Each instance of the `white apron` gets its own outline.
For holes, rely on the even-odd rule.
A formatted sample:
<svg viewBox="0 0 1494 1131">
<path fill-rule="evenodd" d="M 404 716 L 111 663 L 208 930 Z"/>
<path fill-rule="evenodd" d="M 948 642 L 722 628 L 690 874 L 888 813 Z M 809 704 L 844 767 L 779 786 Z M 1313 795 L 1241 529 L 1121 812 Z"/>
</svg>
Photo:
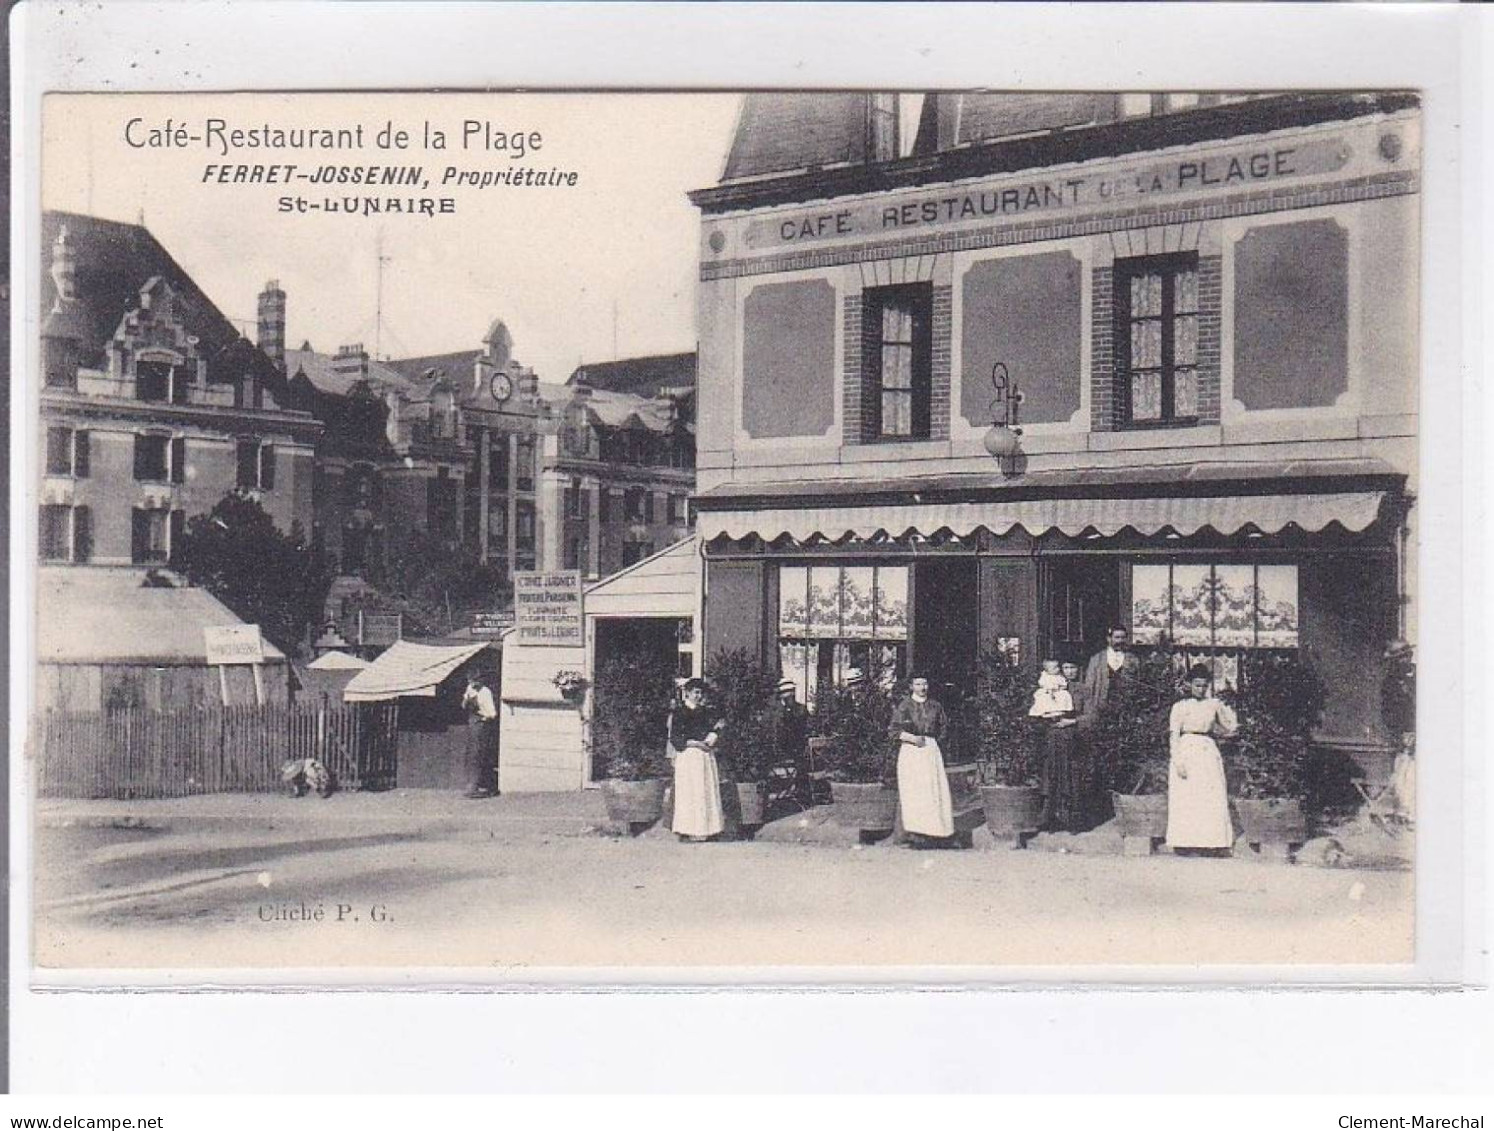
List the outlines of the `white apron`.
<svg viewBox="0 0 1494 1131">
<path fill-rule="evenodd" d="M 1207 734 L 1183 734 L 1177 739 L 1170 758 L 1166 842 L 1169 847 L 1225 848 L 1233 846 L 1234 835 L 1228 807 L 1227 787 L 1222 758 L 1215 742 Z M 1180 776 L 1179 769 L 1186 769 L 1187 778 Z"/>
<path fill-rule="evenodd" d="M 674 805 L 672 831 L 679 835 L 703 837 L 719 834 L 724 828 L 720 781 L 716 757 L 711 751 L 690 747 L 679 752 L 674 761 Z"/>
<path fill-rule="evenodd" d="M 905 832 L 945 838 L 954 834 L 951 794 L 941 752 L 936 739 L 926 736 L 921 747 L 906 743 L 900 745 L 897 767 L 900 812 Z"/>
</svg>

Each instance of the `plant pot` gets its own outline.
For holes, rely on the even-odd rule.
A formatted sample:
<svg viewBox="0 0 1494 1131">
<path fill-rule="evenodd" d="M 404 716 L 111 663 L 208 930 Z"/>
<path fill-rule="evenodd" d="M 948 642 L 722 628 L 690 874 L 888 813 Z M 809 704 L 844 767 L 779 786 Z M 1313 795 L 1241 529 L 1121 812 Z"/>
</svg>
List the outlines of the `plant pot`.
<svg viewBox="0 0 1494 1131">
<path fill-rule="evenodd" d="M 736 782 L 735 787 L 739 804 L 740 824 L 744 827 L 758 827 L 765 823 L 766 796 L 766 785 L 762 782 Z"/>
<path fill-rule="evenodd" d="M 832 782 L 833 815 L 839 825 L 868 832 L 889 832 L 896 825 L 898 792 L 879 783 L 854 783 Z"/>
<path fill-rule="evenodd" d="M 1235 799 L 1236 810 L 1240 818 L 1245 841 L 1253 845 L 1285 846 L 1304 843 L 1308 839 L 1306 818 L 1300 800 L 1292 798 L 1275 798 L 1271 799 Z"/>
<path fill-rule="evenodd" d="M 1166 835 L 1168 811 L 1168 801 L 1166 793 L 1143 795 L 1112 793 L 1116 819 L 1117 831 L 1125 838 L 1135 837 L 1160 838 Z"/>
<path fill-rule="evenodd" d="M 1043 796 L 1040 788 L 1033 786 L 983 786 L 980 791 L 983 811 L 988 829 L 997 840 L 1019 843 L 1024 835 L 1037 832 L 1042 824 Z"/>
<path fill-rule="evenodd" d="M 661 814 L 666 782 L 662 779 L 629 780 L 607 779 L 600 782 L 609 820 L 631 826 L 652 824 L 658 820 Z"/>
</svg>

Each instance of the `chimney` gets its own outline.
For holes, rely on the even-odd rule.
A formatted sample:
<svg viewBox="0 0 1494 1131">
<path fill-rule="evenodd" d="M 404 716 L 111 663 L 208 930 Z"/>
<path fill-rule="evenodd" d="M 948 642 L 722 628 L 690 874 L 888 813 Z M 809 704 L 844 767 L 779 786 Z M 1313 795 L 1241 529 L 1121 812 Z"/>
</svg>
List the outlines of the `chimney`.
<svg viewBox="0 0 1494 1131">
<path fill-rule="evenodd" d="M 340 345 L 332 363 L 332 371 L 341 376 L 350 376 L 356 378 L 368 378 L 368 356 L 362 342 Z"/>
<path fill-rule="evenodd" d="M 261 349 L 283 373 L 285 369 L 286 294 L 279 286 L 278 280 L 270 280 L 259 295 L 257 312 L 258 324 L 258 343 Z"/>
<path fill-rule="evenodd" d="M 64 303 L 72 301 L 76 296 L 76 263 L 74 251 L 68 239 L 68 231 L 65 224 L 60 227 L 58 235 L 52 247 L 51 277 L 56 291 L 56 303 L 59 307 Z"/>
</svg>

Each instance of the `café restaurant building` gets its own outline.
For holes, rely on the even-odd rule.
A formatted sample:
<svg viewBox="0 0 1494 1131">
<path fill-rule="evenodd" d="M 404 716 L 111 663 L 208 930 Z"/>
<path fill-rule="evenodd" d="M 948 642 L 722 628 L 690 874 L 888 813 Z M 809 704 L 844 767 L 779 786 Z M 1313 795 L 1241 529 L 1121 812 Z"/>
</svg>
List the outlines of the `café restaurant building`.
<svg viewBox="0 0 1494 1131">
<path fill-rule="evenodd" d="M 857 672 L 901 677 L 917 666 L 950 696 L 967 692 L 978 655 L 1001 647 L 1028 664 L 1044 656 L 1098 650 L 1107 624 L 1125 624 L 1140 645 L 1168 638 L 1231 681 L 1254 650 L 1294 650 L 1318 671 L 1330 691 L 1318 738 L 1366 761 L 1385 756 L 1376 673 L 1388 642 L 1414 634 L 1419 279 L 1419 111 L 1412 93 L 1246 95 L 748 94 L 721 182 L 691 194 L 700 211 L 698 525 L 706 559 L 705 650 L 748 646 L 800 684 L 802 697 Z"/>
</svg>

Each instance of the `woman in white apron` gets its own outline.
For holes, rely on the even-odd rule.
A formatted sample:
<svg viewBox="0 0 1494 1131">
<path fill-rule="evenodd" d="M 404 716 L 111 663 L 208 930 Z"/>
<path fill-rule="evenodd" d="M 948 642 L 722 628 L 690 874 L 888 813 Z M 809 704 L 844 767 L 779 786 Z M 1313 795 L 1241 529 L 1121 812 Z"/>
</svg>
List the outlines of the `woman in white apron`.
<svg viewBox="0 0 1494 1131">
<path fill-rule="evenodd" d="M 943 707 L 929 696 L 928 679 L 916 675 L 910 682 L 910 694 L 896 707 L 889 728 L 891 736 L 898 745 L 897 772 L 900 811 L 904 830 L 916 846 L 926 843 L 928 838 L 948 838 L 954 834 L 952 803 L 941 747 L 948 730 L 948 719 Z"/>
<path fill-rule="evenodd" d="M 1232 847 L 1234 839 L 1222 757 L 1213 736 L 1231 737 L 1239 727 L 1234 711 L 1209 693 L 1213 675 L 1209 667 L 1198 663 L 1189 670 L 1189 697 L 1174 704 L 1169 717 L 1170 756 L 1166 844 L 1173 849 L 1226 849 Z"/>
<path fill-rule="evenodd" d="M 723 832 L 724 824 L 719 772 L 714 751 L 722 724 L 720 719 L 704 706 L 705 684 L 698 678 L 685 683 L 682 693 L 682 705 L 671 714 L 669 721 L 668 754 L 674 766 L 672 830 L 683 840 L 710 838 Z"/>
</svg>

